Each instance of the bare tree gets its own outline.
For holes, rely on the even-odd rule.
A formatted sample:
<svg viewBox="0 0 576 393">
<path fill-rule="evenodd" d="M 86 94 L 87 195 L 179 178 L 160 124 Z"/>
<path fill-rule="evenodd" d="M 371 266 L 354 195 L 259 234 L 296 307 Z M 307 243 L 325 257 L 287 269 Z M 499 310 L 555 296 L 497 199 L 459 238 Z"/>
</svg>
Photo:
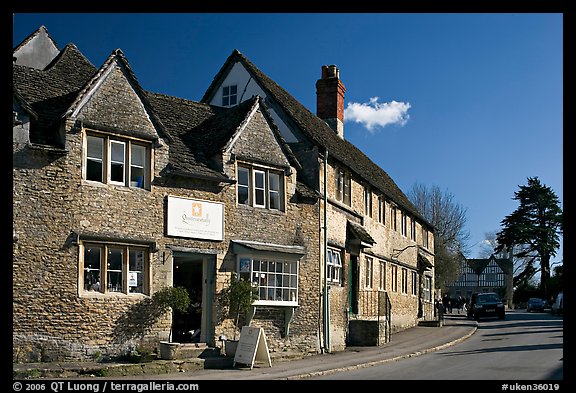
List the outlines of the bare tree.
<svg viewBox="0 0 576 393">
<path fill-rule="evenodd" d="M 435 228 L 434 238 L 435 266 L 435 280 L 437 288 L 443 288 L 458 277 L 463 256 L 469 253 L 468 244 L 470 233 L 465 229 L 466 221 L 466 208 L 456 201 L 453 194 L 447 191 L 442 192 L 438 186 L 427 188 L 424 184 L 415 183 L 407 196 L 419 211 Z"/>
</svg>

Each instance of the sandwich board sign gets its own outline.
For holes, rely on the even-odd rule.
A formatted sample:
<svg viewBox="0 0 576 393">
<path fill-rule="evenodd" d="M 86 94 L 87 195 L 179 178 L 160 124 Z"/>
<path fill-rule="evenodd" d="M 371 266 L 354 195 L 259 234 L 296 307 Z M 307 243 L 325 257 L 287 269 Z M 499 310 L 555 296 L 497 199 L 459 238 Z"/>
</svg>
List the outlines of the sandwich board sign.
<svg viewBox="0 0 576 393">
<path fill-rule="evenodd" d="M 270 368 L 272 367 L 266 340 L 263 328 L 244 326 L 242 329 L 240 338 L 234 358 L 233 368 L 238 363 L 250 365 L 250 369 L 252 369 L 255 361 L 260 361 L 267 362 Z"/>
</svg>

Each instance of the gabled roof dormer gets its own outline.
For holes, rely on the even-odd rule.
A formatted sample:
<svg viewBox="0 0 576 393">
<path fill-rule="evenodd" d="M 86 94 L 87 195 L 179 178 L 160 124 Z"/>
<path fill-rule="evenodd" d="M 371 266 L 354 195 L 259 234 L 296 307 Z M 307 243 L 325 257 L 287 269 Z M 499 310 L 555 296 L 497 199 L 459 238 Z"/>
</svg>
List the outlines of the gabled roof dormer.
<svg viewBox="0 0 576 393">
<path fill-rule="evenodd" d="M 157 139 L 161 136 L 171 140 L 162 123 L 153 110 L 148 100 L 148 96 L 141 87 L 121 49 L 116 49 L 112 53 L 91 79 L 87 82 L 63 115 L 82 122 L 84 125 L 131 136 L 142 137 L 148 139 Z"/>
</svg>

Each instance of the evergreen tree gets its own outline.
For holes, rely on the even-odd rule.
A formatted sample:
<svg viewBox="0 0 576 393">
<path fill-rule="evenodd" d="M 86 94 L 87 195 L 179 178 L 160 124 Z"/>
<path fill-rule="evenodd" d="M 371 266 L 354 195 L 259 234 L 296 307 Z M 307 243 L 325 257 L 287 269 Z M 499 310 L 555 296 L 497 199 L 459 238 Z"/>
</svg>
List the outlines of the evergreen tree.
<svg viewBox="0 0 576 393">
<path fill-rule="evenodd" d="M 558 198 L 551 188 L 543 185 L 537 177 L 528 178 L 528 184 L 520 187 L 519 191 L 515 192 L 514 199 L 519 201 L 519 206 L 516 210 L 501 221 L 502 228 L 497 234 L 497 245 L 494 252 L 499 252 L 503 250 L 512 248 L 515 252 L 514 256 L 520 258 L 527 258 L 540 261 L 540 289 L 543 297 L 548 300 L 549 296 L 547 285 L 550 277 L 550 260 L 560 246 L 559 240 L 563 230 L 563 214 Z M 524 276 L 533 275 L 534 271 L 528 272 L 527 269 L 533 269 L 531 262 L 520 275 Z"/>
</svg>

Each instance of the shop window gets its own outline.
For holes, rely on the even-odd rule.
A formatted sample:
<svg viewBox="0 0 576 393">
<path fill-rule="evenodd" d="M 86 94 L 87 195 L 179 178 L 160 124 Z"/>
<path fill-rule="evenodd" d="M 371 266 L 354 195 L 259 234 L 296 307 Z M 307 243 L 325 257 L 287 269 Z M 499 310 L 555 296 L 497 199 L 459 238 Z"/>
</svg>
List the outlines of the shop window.
<svg viewBox="0 0 576 393">
<path fill-rule="evenodd" d="M 239 257 L 239 278 L 249 280 L 258 288 L 259 300 L 255 301 L 254 305 L 272 305 L 276 304 L 281 305 L 297 305 L 298 301 L 298 262 L 279 259 L 263 258 L 244 256 Z"/>
<path fill-rule="evenodd" d="M 80 264 L 82 273 L 80 279 L 84 292 L 115 293 L 131 294 L 135 293 L 148 294 L 148 250 L 141 247 L 124 246 L 93 243 L 84 243 L 82 247 Z"/>
<path fill-rule="evenodd" d="M 120 139 L 106 135 L 96 134 L 86 134 L 86 148 L 84 166 L 84 178 L 89 181 L 123 186 L 135 188 L 149 188 L 149 180 L 151 165 L 150 152 L 150 145 L 144 142 L 127 139 Z"/>
<path fill-rule="evenodd" d="M 237 173 L 237 196 L 238 204 L 242 204 L 265 209 L 284 211 L 284 177 L 282 172 L 264 168 L 253 167 L 248 165 L 243 164 L 238 166 Z"/>
</svg>

